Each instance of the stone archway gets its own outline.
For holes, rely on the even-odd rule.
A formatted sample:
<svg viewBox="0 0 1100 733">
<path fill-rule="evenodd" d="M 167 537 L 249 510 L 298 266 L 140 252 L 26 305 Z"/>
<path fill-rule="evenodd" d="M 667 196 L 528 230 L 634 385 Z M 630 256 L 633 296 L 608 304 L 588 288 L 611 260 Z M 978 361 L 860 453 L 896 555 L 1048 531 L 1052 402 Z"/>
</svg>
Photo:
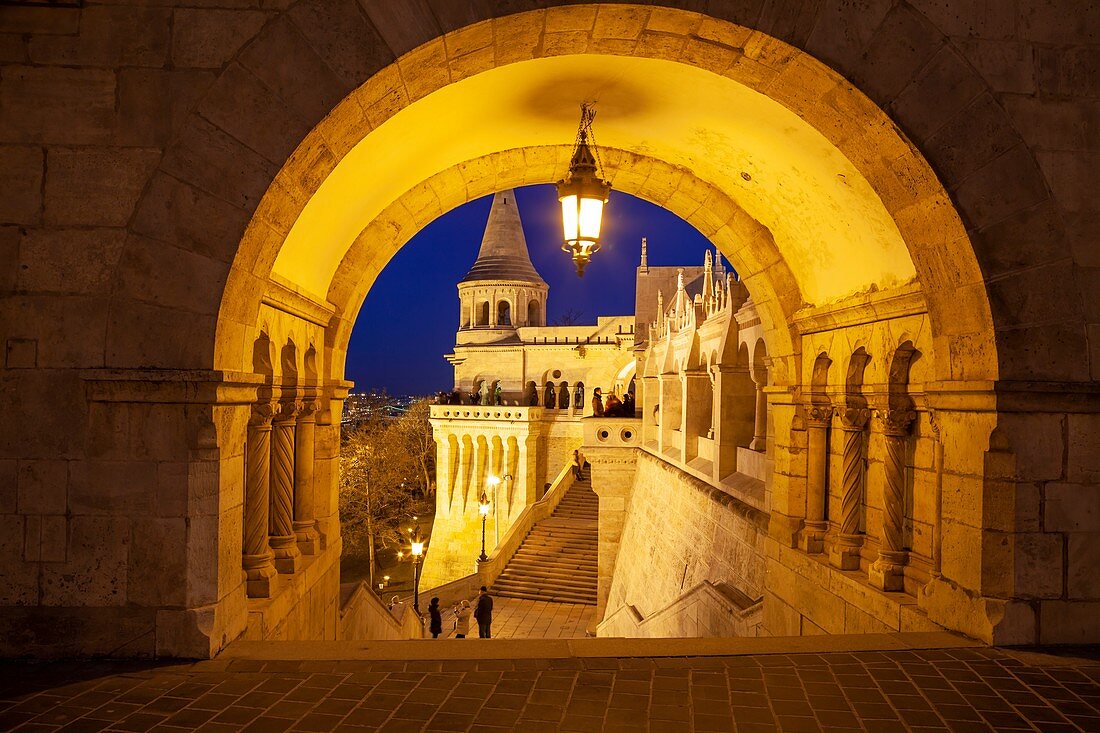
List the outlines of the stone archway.
<svg viewBox="0 0 1100 733">
<path fill-rule="evenodd" d="M 417 180 L 363 224 L 386 245 L 366 259 L 347 248 L 318 303 L 274 270 L 280 247 L 324 180 L 366 135 L 442 89 L 510 65 L 575 55 L 654 59 L 712 73 L 774 100 L 823 136 L 858 171 L 894 222 L 909 254 L 934 331 L 936 378 L 946 405 L 959 393 L 1004 409 L 991 446 L 974 446 L 964 459 L 974 471 L 1005 479 L 966 494 L 980 546 L 1015 528 L 1011 479 L 1078 481 L 1087 469 L 1059 466 L 1020 447 L 1030 432 L 1064 424 L 1072 437 L 1057 453 L 1061 462 L 1090 430 L 1076 406 L 1055 396 L 1070 382 L 1076 394 L 1093 395 L 1086 326 L 1095 296 L 1043 284 L 1072 281 L 1081 258 L 1072 249 L 1084 228 L 1066 226 L 1063 211 L 1080 211 L 1064 168 L 1038 168 L 1041 131 L 1022 102 L 1010 117 L 1001 101 L 1003 86 L 974 53 L 955 42 L 954 20 L 903 2 L 884 3 L 874 11 L 804 8 L 798 3 L 709 3 L 706 14 L 622 3 L 557 7 L 497 17 L 485 5 L 435 15 L 418 2 L 399 23 L 382 10 L 306 0 L 254 27 L 218 61 L 216 79 L 155 150 L 132 154 L 120 200 L 134 201 L 132 209 L 65 218 L 52 213 L 36 233 L 54 237 L 53 221 L 112 227 L 119 262 L 102 279 L 111 285 L 83 316 L 93 324 L 59 348 L 38 337 L 57 328 L 55 318 L 19 322 L 8 345 L 11 394 L 35 395 L 79 419 L 72 431 L 43 416 L 7 438 L 8 454 L 25 459 L 24 442 L 40 446 L 36 461 L 65 457 L 74 478 L 66 522 L 87 556 L 112 558 L 111 594 L 96 593 L 48 578 L 42 590 L 37 549 L 12 562 L 9 608 L 33 608 L 40 619 L 66 618 L 92 606 L 131 630 L 105 641 L 92 629 L 75 649 L 119 649 L 123 639 L 142 638 L 135 649 L 210 654 L 243 629 L 243 591 L 238 569 L 244 432 L 258 380 L 248 372 L 263 307 L 292 313 L 325 335 L 315 371 L 337 396 L 344 335 L 372 275 L 419 224 L 477 194 L 518 182 L 509 176 L 528 166 L 522 149 L 487 151 L 440 171 L 434 187 Z M 755 227 L 701 180 L 682 175 L 675 162 L 626 148 L 616 166 L 617 184 L 681 213 L 711 236 L 738 245 L 730 220 Z M 808 292 L 779 249 L 759 249 L 766 238 L 752 238 L 730 260 L 762 273 L 756 286 L 773 341 L 780 342 Z M 174 515 L 132 500 L 113 503 L 95 495 L 132 469 L 146 494 L 171 497 Z M 1004 623 L 1033 634 L 1041 607 L 1072 616 L 1064 583 L 1060 592 L 1044 589 Z M 56 150 L 46 191 L 78 191 L 81 158 L 107 152 Z M 981 611 L 985 577 L 947 588 L 970 616 L 1002 613 Z M 796 390 L 804 371 L 796 339 L 787 335 L 789 359 L 777 381 Z M 71 139 L 54 130 L 44 143 L 95 146 L 117 138 L 77 130 Z M 1030 539 L 1021 568 L 1056 538 L 1061 525 Z M 107 538 L 134 523 L 133 553 L 120 556 Z M 561 153 L 542 158 L 536 180 L 552 180 Z M 989 582 L 999 599 L 1015 598 L 1019 581 Z M 319 454 L 317 482 L 332 481 L 333 455 Z M 1029 379 L 1049 383 L 1049 389 L 1020 397 Z M 332 433 L 331 410 L 321 409 L 318 431 Z M 78 572 L 82 556 L 76 548 L 65 572 Z M 184 546 L 168 563 L 157 548 Z M 1032 19 L 1019 33 L 1043 36 Z M 365 279 L 352 276 L 351 266 L 367 265 Z M 646 166 L 669 165 L 654 178 Z M 992 423 L 969 427 L 987 434 Z M 1065 493 L 1052 485 L 1051 502 Z"/>
</svg>

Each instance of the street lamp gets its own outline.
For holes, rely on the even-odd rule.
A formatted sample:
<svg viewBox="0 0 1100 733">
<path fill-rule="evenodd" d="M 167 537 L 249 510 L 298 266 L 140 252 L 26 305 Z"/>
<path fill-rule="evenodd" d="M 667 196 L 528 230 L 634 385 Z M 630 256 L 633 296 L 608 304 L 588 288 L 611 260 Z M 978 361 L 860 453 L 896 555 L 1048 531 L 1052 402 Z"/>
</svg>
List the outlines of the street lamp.
<svg viewBox="0 0 1100 733">
<path fill-rule="evenodd" d="M 611 190 L 610 184 L 601 178 L 600 163 L 592 129 L 595 112 L 593 104 L 585 103 L 581 105 L 581 118 L 567 177 L 557 184 L 558 197 L 561 202 L 564 240 L 562 250 L 571 253 L 579 277 L 583 277 L 583 272 L 592 255 L 600 249 L 600 239 L 603 211 Z"/>
<path fill-rule="evenodd" d="M 490 502 L 484 491 L 479 499 L 478 511 L 482 519 L 482 532 L 481 553 L 478 559 L 479 562 L 485 562 L 489 559 L 486 553 L 486 522 L 490 507 Z"/>
<path fill-rule="evenodd" d="M 419 525 L 414 528 L 408 528 L 408 532 L 410 536 L 409 554 L 411 557 L 414 567 L 414 608 L 419 614 L 419 591 L 420 569 L 421 562 L 425 551 L 425 541 L 421 535 Z M 405 553 L 402 551 L 398 551 L 398 560 L 402 559 Z"/>
<path fill-rule="evenodd" d="M 495 536 L 497 547 L 500 543 L 500 531 L 498 511 L 499 504 L 497 490 L 503 481 L 512 481 L 513 477 L 509 474 L 505 474 L 502 478 L 495 475 L 490 475 L 486 481 L 488 485 L 492 487 L 493 493 L 492 501 L 495 530 Z"/>
</svg>

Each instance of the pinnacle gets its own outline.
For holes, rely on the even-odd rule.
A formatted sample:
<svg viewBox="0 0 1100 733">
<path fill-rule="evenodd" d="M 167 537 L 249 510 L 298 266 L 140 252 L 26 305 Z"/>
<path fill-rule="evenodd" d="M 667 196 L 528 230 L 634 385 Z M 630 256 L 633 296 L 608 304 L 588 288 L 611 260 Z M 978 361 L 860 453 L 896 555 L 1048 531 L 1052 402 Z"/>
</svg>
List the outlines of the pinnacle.
<svg viewBox="0 0 1100 733">
<path fill-rule="evenodd" d="M 524 281 L 544 285 L 544 281 L 535 269 L 530 259 L 514 191 L 510 189 L 496 193 L 494 197 L 477 259 L 461 282 L 467 282 L 479 280 L 507 280 Z"/>
</svg>

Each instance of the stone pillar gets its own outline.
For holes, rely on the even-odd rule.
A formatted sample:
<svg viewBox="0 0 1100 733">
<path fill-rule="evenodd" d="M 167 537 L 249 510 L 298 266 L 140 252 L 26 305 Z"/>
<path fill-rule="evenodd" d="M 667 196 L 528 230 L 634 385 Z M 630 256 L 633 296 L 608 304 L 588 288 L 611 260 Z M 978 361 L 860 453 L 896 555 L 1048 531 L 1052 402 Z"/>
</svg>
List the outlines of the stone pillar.
<svg viewBox="0 0 1100 733">
<path fill-rule="evenodd" d="M 506 516 L 511 518 L 515 512 L 514 499 L 516 492 L 515 486 L 518 479 L 518 468 L 515 464 L 515 451 L 510 436 L 506 435 L 502 437 L 503 451 L 501 497 L 502 501 L 506 501 L 507 511 Z M 513 476 L 510 481 L 504 478 L 509 475 Z"/>
<path fill-rule="evenodd" d="M 316 415 L 319 405 L 317 401 L 312 399 L 304 403 L 297 417 L 294 436 L 294 509 L 293 528 L 301 555 L 316 555 L 321 548 L 315 515 L 314 480 L 315 436 Z"/>
<path fill-rule="evenodd" d="M 300 568 L 301 558 L 293 525 L 294 497 L 294 487 L 295 429 L 296 419 L 301 403 L 287 401 L 281 403 L 273 422 L 271 458 L 271 496 L 270 543 L 275 555 L 275 566 L 279 573 L 295 573 Z"/>
<path fill-rule="evenodd" d="M 824 540 L 828 525 L 825 519 L 827 450 L 828 446 L 828 431 L 834 408 L 828 405 L 811 405 L 807 411 L 807 466 L 806 507 L 805 523 L 800 534 L 799 545 L 805 552 L 816 554 L 823 552 Z"/>
<path fill-rule="evenodd" d="M 437 428 L 436 449 L 436 511 L 441 516 L 449 516 L 450 497 L 453 493 L 454 488 L 451 484 L 452 468 L 454 458 L 451 448 L 451 442 L 447 435 L 440 435 Z"/>
<path fill-rule="evenodd" d="M 840 516 L 836 519 L 839 531 L 830 553 L 830 561 L 833 566 L 843 570 L 857 570 L 860 565 L 860 552 L 863 542 L 863 536 L 859 530 L 859 512 L 864 501 L 865 483 L 865 464 L 863 458 L 863 446 L 864 432 L 870 413 L 869 409 L 857 408 L 847 408 L 841 411 L 841 424 L 844 436 L 842 482 Z"/>
<path fill-rule="evenodd" d="M 907 554 L 902 547 L 902 536 L 904 517 L 904 498 L 905 478 L 904 451 L 911 424 L 915 417 L 915 412 L 910 409 L 890 409 L 881 413 L 885 444 L 882 534 L 878 557 L 869 569 L 869 581 L 876 588 L 886 591 L 903 591 L 903 570 L 907 560 Z"/>
<path fill-rule="evenodd" d="M 267 401 L 253 405 L 247 432 L 246 457 L 246 478 L 244 512 L 243 568 L 246 575 L 247 596 L 257 598 L 271 597 L 272 592 L 272 579 L 277 573 L 273 561 L 274 555 L 268 543 L 270 488 L 270 444 L 272 427 L 273 405 Z"/>
<path fill-rule="evenodd" d="M 756 387 L 755 398 L 755 409 L 754 436 L 749 446 L 751 450 L 762 452 L 766 450 L 767 426 L 767 397 L 764 391 L 766 380 L 765 376 L 754 373 L 753 378 Z"/>
</svg>

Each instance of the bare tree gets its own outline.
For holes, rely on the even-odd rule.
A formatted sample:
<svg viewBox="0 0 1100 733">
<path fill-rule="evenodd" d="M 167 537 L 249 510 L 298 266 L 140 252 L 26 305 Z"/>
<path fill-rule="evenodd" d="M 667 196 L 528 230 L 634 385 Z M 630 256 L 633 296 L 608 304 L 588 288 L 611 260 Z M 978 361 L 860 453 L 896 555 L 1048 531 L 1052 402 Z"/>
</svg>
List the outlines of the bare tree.
<svg viewBox="0 0 1100 733">
<path fill-rule="evenodd" d="M 570 309 L 557 317 L 551 325 L 556 326 L 566 326 L 581 325 L 582 322 L 583 312 L 573 308 Z"/>
<path fill-rule="evenodd" d="M 424 498 L 432 498 L 434 487 L 431 479 L 435 464 L 435 443 L 429 421 L 431 400 L 423 399 L 412 404 L 404 415 L 395 421 L 394 427 L 399 433 L 406 446 L 410 456 L 419 468 L 420 474 L 419 484 Z"/>
<path fill-rule="evenodd" d="M 381 542 L 383 547 L 399 542 L 401 537 L 400 527 L 415 510 L 412 488 L 418 479 L 419 466 L 409 451 L 405 437 L 396 427 L 395 421 L 387 420 L 379 410 L 346 433 L 341 452 L 340 514 L 343 536 L 350 553 L 366 548 L 368 554 L 370 583 L 373 589 L 376 563 L 376 543 Z"/>
</svg>

